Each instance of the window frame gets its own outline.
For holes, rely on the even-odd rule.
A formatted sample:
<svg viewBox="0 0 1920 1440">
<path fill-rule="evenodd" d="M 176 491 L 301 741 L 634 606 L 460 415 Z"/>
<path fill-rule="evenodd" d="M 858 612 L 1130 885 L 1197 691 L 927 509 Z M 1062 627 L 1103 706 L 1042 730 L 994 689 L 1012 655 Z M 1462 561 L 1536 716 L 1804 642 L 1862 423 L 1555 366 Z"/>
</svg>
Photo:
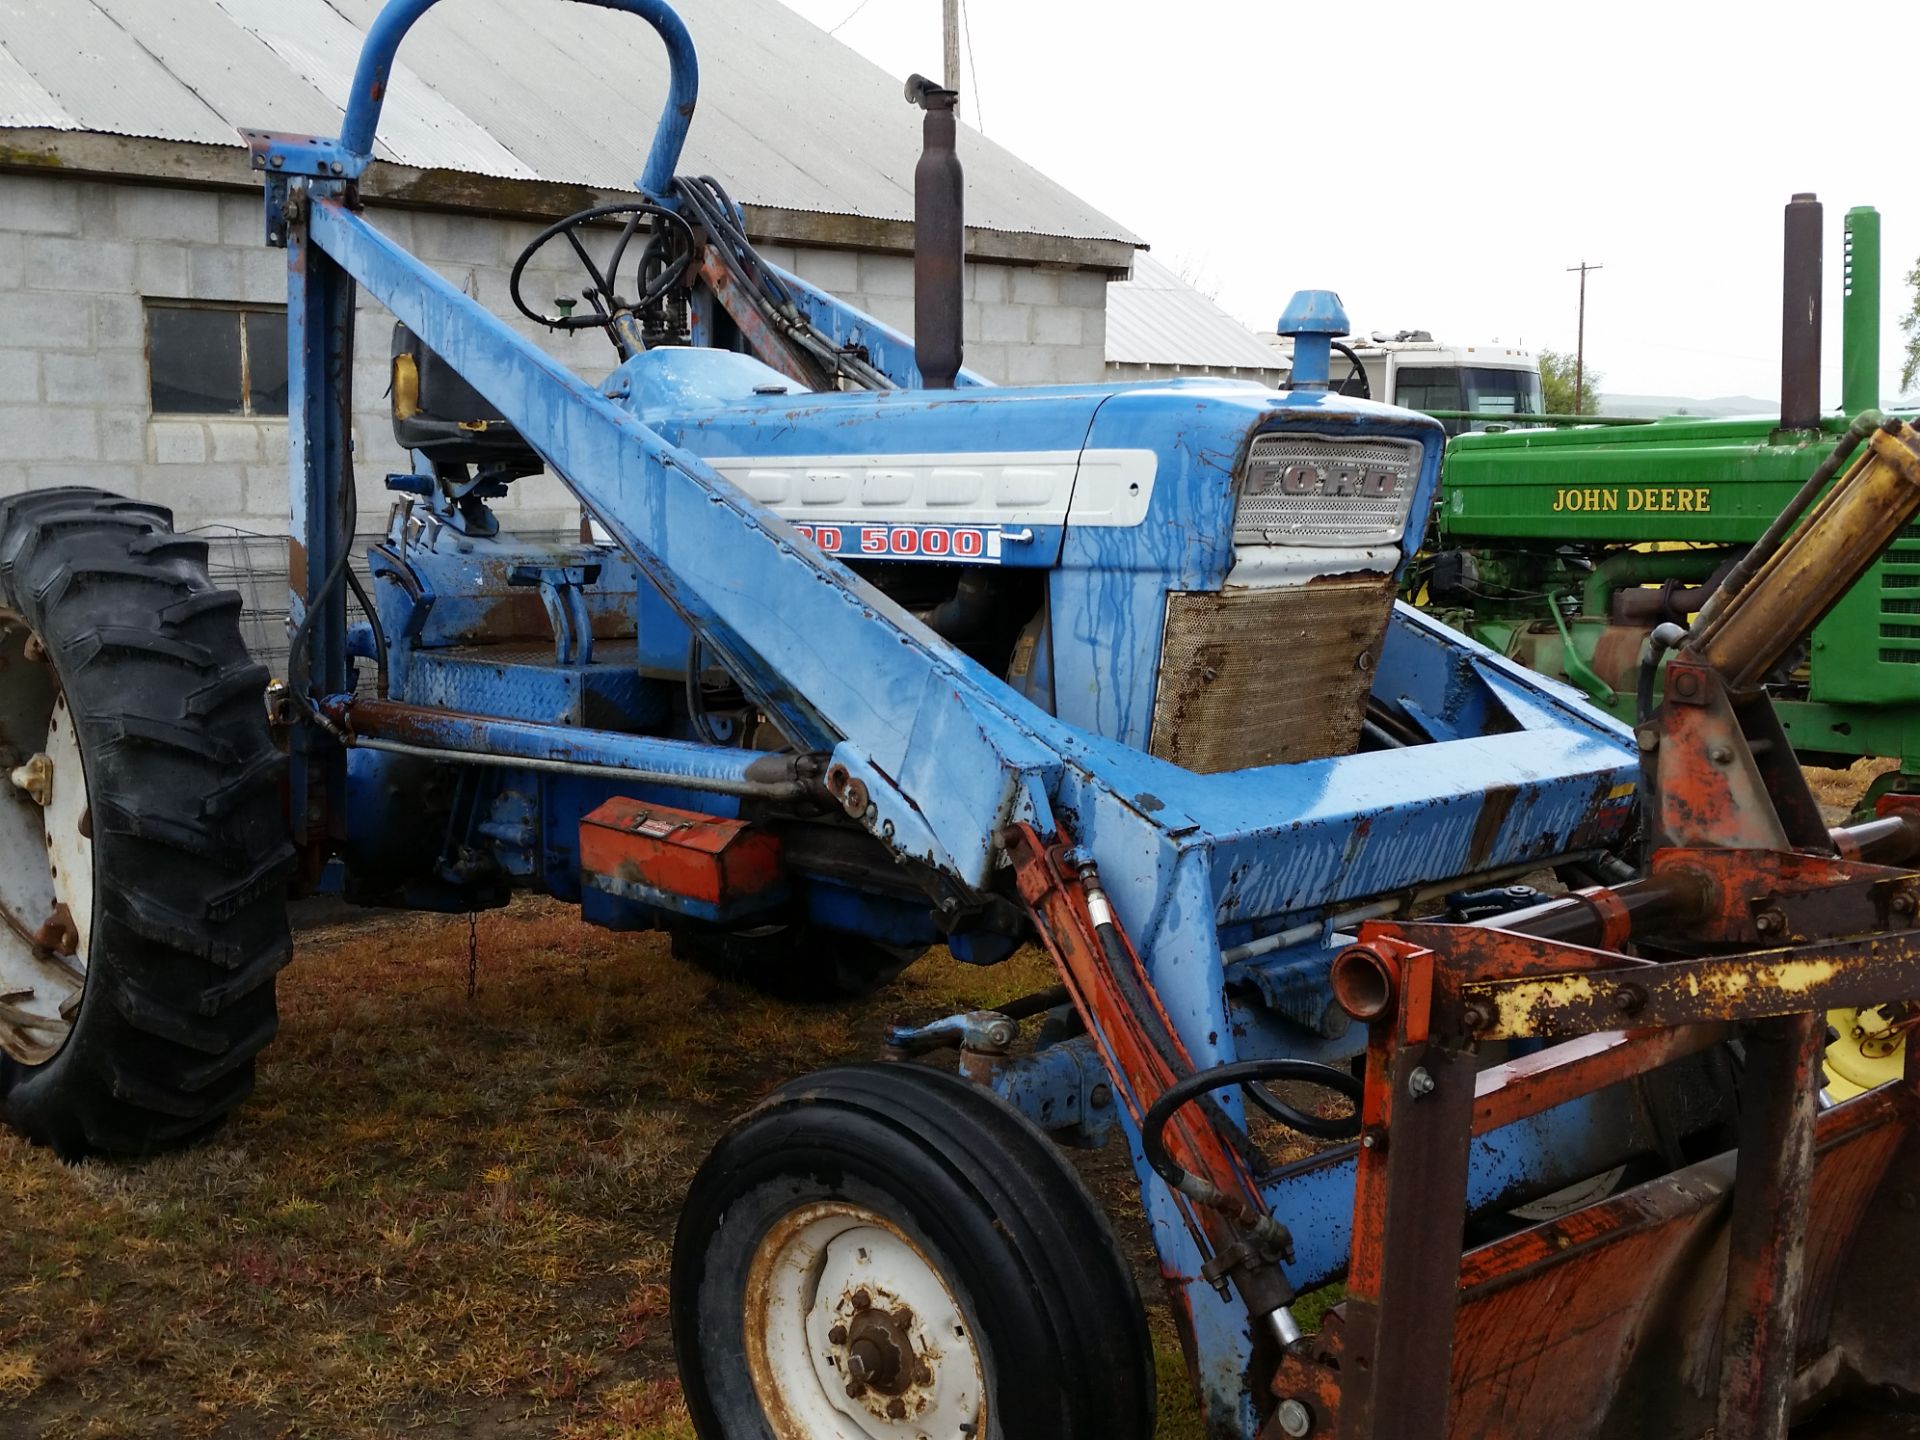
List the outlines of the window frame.
<svg viewBox="0 0 1920 1440">
<path fill-rule="evenodd" d="M 148 411 L 151 419 L 286 421 L 293 401 L 289 392 L 286 406 L 278 411 L 257 411 L 252 404 L 254 395 L 250 315 L 276 316 L 285 326 L 289 312 L 286 303 L 186 299 L 143 295 L 144 350 L 148 371 Z M 154 404 L 153 314 L 157 311 L 183 311 L 234 315 L 239 347 L 239 410 L 162 410 Z"/>
</svg>

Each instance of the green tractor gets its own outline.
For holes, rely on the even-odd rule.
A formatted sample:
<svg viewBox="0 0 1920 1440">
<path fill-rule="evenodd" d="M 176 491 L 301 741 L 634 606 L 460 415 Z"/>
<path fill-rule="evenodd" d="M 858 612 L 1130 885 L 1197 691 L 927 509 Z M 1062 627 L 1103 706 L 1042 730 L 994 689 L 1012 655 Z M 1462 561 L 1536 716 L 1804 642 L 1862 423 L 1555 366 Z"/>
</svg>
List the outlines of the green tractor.
<svg viewBox="0 0 1920 1440">
<path fill-rule="evenodd" d="M 1448 446 L 1433 549 L 1415 580 L 1426 608 L 1505 656 L 1577 686 L 1597 705 L 1630 724 L 1636 717 L 1638 675 L 1649 638 L 1661 623 L 1685 623 L 1789 506 L 1849 429 L 1869 430 L 1878 419 L 1879 215 L 1865 206 L 1847 212 L 1842 415 L 1819 413 L 1820 205 L 1801 195 L 1788 206 L 1786 330 L 1780 417 L 1660 420 L 1535 427 L 1458 435 Z M 1910 527 L 1815 629 L 1806 652 L 1768 678 L 1776 707 L 1802 763 L 1843 768 L 1861 757 L 1892 757 L 1901 768 L 1877 781 L 1876 790 L 1920 790 L 1920 526 Z"/>
<path fill-rule="evenodd" d="M 1409 582 L 1424 608 L 1508 658 L 1580 688 L 1593 703 L 1630 725 L 1662 692 L 1660 626 L 1686 624 L 1722 585 L 1740 585 L 1739 561 L 1772 529 L 1811 509 L 1840 465 L 1825 462 L 1879 424 L 1879 215 L 1869 207 L 1846 213 L 1842 414 L 1820 413 L 1821 206 L 1803 194 L 1787 205 L 1781 414 L 1754 418 L 1566 421 L 1566 417 L 1504 417 L 1512 429 L 1458 435 L 1448 443 L 1433 548 Z M 1877 777 L 1860 808 L 1869 812 L 1887 792 L 1920 792 L 1920 525 L 1909 525 L 1811 633 L 1809 643 L 1765 679 L 1781 723 L 1802 764 L 1843 768 L 1866 756 L 1896 759 L 1899 768 Z M 1827 1080 L 1837 1098 L 1899 1070 L 1903 1017 L 1874 1008 L 1836 1016 Z"/>
</svg>

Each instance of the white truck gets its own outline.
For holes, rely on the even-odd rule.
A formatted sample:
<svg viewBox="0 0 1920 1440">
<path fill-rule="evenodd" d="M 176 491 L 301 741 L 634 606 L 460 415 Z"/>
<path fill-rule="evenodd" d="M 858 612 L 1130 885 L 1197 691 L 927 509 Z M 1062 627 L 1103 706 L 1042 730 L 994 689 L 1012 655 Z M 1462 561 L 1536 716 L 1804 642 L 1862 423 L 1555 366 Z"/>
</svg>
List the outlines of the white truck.
<svg viewBox="0 0 1920 1440">
<path fill-rule="evenodd" d="M 1536 355 L 1526 350 L 1497 343 L 1462 345 L 1439 343 L 1426 331 L 1405 330 L 1393 333 L 1377 331 L 1366 337 L 1348 336 L 1336 344 L 1331 370 L 1332 388 L 1342 394 L 1357 395 L 1427 413 L 1472 412 L 1482 416 L 1540 414 L 1545 403 Z M 1488 428 L 1495 420 L 1444 420 L 1449 435 Z M 1291 339 L 1281 336 L 1267 337 L 1287 363 L 1291 360 Z"/>
</svg>

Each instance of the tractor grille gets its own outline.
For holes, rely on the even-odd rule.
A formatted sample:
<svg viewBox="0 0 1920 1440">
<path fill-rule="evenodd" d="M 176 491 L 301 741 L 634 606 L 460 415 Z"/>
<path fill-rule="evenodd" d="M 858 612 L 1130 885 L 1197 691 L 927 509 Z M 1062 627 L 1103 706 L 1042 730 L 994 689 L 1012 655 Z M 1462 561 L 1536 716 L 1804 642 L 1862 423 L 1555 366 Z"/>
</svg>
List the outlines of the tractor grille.
<svg viewBox="0 0 1920 1440">
<path fill-rule="evenodd" d="M 1318 579 L 1305 584 L 1212 593 L 1170 594 L 1150 744 L 1151 753 L 1196 772 L 1208 773 L 1326 757 L 1354 751 L 1395 593 L 1391 576 Z"/>
<path fill-rule="evenodd" d="M 1422 447 L 1411 441 L 1338 439 L 1294 432 L 1276 432 L 1255 437 L 1240 482 L 1234 534 L 1235 544 L 1380 545 L 1397 543 L 1403 534 L 1421 463 Z"/>
</svg>

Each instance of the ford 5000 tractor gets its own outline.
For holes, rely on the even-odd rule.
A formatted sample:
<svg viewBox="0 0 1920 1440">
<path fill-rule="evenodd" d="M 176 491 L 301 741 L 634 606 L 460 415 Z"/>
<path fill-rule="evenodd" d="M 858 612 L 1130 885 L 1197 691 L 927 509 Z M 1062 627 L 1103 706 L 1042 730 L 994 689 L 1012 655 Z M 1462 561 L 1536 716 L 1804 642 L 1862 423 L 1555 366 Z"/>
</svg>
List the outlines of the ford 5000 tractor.
<svg viewBox="0 0 1920 1440">
<path fill-rule="evenodd" d="M 952 94 L 923 82 L 915 337 L 902 336 L 760 258 L 718 182 L 674 175 L 698 90 L 691 38 L 665 0 L 600 0 L 659 31 L 672 81 L 633 202 L 579 213 L 545 234 L 582 258 L 583 303 L 528 314 L 609 337 L 614 364 L 588 379 L 546 355 L 366 222 L 357 196 L 401 37 L 433 0 L 393 0 L 369 30 L 339 139 L 250 132 L 268 242 L 288 256 L 293 637 L 282 683 L 247 656 L 237 611 L 162 509 L 85 489 L 0 501 L 0 917 L 0 1078 L 11 1123 L 65 1153 L 140 1154 L 207 1134 L 246 1096 L 290 949 L 284 897 L 337 875 L 350 899 L 462 911 L 537 890 L 607 927 L 667 929 L 684 955 L 791 995 L 866 991 L 936 944 L 979 966 L 1038 944 L 1058 966 L 1058 989 L 891 1035 L 890 1059 L 798 1079 L 738 1121 L 690 1187 L 675 1247 L 672 1321 L 687 1401 L 704 1440 L 1147 1440 L 1155 1421 L 1154 1372 L 1133 1276 L 1058 1143 L 1126 1147 L 1212 1437 L 1783 1435 L 1790 1407 L 1851 1385 L 1892 1393 L 1916 1383 L 1902 1306 L 1914 1278 L 1895 1197 L 1914 1185 L 1912 1076 L 1820 1108 L 1821 1012 L 1920 995 L 1920 819 L 1902 807 L 1837 833 L 1822 825 L 1759 681 L 1920 505 L 1920 436 L 1870 425 L 1829 499 L 1769 541 L 1714 613 L 1666 632 L 1665 701 L 1621 721 L 1394 599 L 1434 499 L 1445 435 L 1433 419 L 1331 392 L 1328 342 L 1348 327 L 1333 295 L 1302 291 L 1280 324 L 1296 340 L 1291 390 L 1210 381 L 1005 389 L 965 370 L 958 342 L 961 192 Z M 355 563 L 349 364 L 358 293 L 391 311 L 393 428 L 413 457 L 384 538 Z M 503 531 L 491 502 L 533 474 L 558 476 L 592 518 L 595 542 L 542 544 Z M 1340 1282 L 1345 1298 L 1296 1313 L 1296 1296 Z"/>
</svg>

